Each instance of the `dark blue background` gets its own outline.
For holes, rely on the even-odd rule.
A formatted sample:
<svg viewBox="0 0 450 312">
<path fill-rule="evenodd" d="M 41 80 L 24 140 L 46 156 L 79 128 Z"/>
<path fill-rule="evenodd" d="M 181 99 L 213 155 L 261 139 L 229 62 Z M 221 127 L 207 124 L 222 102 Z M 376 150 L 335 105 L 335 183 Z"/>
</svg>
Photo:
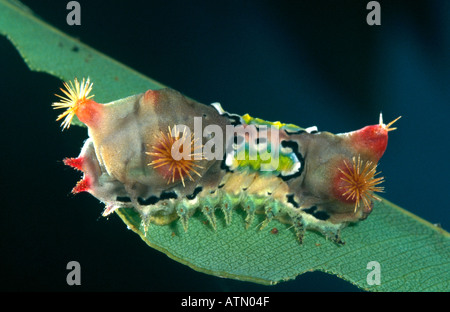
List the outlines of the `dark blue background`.
<svg viewBox="0 0 450 312">
<path fill-rule="evenodd" d="M 247 113 L 268 120 L 294 123 L 304 127 L 315 125 L 320 129 L 336 133 L 355 130 L 377 122 L 381 110 L 386 122 L 401 115 L 397 130 L 390 133 L 388 148 L 379 165 L 386 179 L 384 197 L 432 223 L 440 223 L 446 230 L 450 227 L 448 209 L 450 166 L 449 158 L 450 74 L 450 3 L 446 1 L 381 1 L 381 26 L 367 26 L 367 1 L 187 1 L 152 2 L 126 1 L 117 4 L 106 1 L 81 1 L 81 26 L 67 26 L 66 21 L 66 1 L 30 1 L 23 1 L 38 15 L 54 26 L 130 67 L 203 103 L 220 102 L 227 111 L 240 114 Z M 149 248 L 115 216 L 107 220 L 99 217 L 102 209 L 97 200 L 86 194 L 73 197 L 67 195 L 80 175 L 64 167 L 59 160 L 67 156 L 76 156 L 86 136 L 86 129 L 71 127 L 70 134 L 61 132 L 50 104 L 62 82 L 44 73 L 30 72 L 10 43 L 0 37 L 0 85 L 2 108 L 0 120 L 3 136 L 1 188 L 3 202 L 0 214 L 1 276 L 3 290 L 84 290 L 267 291 L 353 291 L 358 289 L 335 277 L 321 273 L 308 273 L 292 281 L 269 287 L 213 277 L 194 271 Z M 67 287 L 65 264 L 71 260 L 80 261 L 82 269 L 82 287 Z"/>
</svg>

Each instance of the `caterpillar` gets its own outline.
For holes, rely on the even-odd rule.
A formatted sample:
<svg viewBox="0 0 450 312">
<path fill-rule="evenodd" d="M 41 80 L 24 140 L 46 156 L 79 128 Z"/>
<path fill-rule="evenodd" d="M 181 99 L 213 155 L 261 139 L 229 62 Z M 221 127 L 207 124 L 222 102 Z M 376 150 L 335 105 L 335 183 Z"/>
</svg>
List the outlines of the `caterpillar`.
<svg viewBox="0 0 450 312">
<path fill-rule="evenodd" d="M 56 120 L 62 120 L 62 130 L 69 128 L 75 116 L 88 127 L 89 138 L 85 142 L 78 157 L 63 159 L 64 164 L 82 172 L 83 176 L 73 189 L 72 193 L 88 192 L 105 204 L 104 217 L 121 208 L 135 209 L 140 215 L 145 229 L 154 224 L 163 226 L 179 220 L 187 233 L 189 228 L 189 220 L 198 209 L 205 215 L 210 226 L 216 229 L 216 209 L 222 210 L 226 224 L 230 224 L 235 209 L 245 209 L 245 225 L 248 229 L 254 222 L 255 213 L 264 213 L 265 219 L 258 227 L 263 230 L 274 219 L 291 224 L 300 244 L 306 230 L 318 231 L 337 244 L 344 244 L 339 232 L 349 224 L 366 219 L 373 209 L 373 200 L 381 200 L 376 194 L 385 190 L 380 184 L 384 181 L 377 170 L 377 163 L 386 150 L 389 132 L 396 129 L 392 126 L 400 117 L 385 125 L 381 113 L 379 123 L 352 132 L 337 134 L 318 131 L 317 127 L 302 128 L 293 124 L 266 121 L 246 114 L 242 116 L 226 112 L 219 103 L 204 105 L 186 97 L 173 89 L 150 90 L 105 104 L 95 102 L 91 93 L 93 86 L 89 79 L 65 83 L 59 101 L 52 104 L 55 109 L 65 109 Z"/>
</svg>

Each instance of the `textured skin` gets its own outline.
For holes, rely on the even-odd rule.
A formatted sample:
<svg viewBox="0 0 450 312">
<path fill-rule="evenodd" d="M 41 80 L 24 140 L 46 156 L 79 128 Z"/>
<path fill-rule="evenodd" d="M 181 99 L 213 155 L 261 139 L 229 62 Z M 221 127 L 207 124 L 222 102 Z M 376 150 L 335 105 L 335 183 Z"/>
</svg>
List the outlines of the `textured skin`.
<svg viewBox="0 0 450 312">
<path fill-rule="evenodd" d="M 243 209 L 247 212 L 246 227 L 251 226 L 255 213 L 265 213 L 266 219 L 260 227 L 266 227 L 273 217 L 292 224 L 301 243 L 304 230 L 317 230 L 338 243 L 342 243 L 339 233 L 348 223 L 365 219 L 370 214 L 373 203 L 368 206 L 360 205 L 355 211 L 355 202 L 336 195 L 336 185 L 340 183 L 339 168 L 344 169 L 344 161 L 350 164 L 352 157 L 359 156 L 365 161 L 378 162 L 387 145 L 387 131 L 375 137 L 360 131 L 335 135 L 327 132 L 319 132 L 314 129 L 303 129 L 294 125 L 268 122 L 247 115 L 239 116 L 226 113 L 217 105 L 207 106 L 188 99 L 176 91 L 169 89 L 164 89 L 157 91 L 149 91 L 103 105 L 94 123 L 89 124 L 89 136 L 78 158 L 66 160 L 66 164 L 82 169 L 87 191 L 107 205 L 103 215 L 108 215 L 116 209 L 126 207 L 135 209 L 140 213 L 145 226 L 151 223 L 164 225 L 179 219 L 187 232 L 190 218 L 197 209 L 201 210 L 207 218 L 211 226 L 215 228 L 215 209 L 221 209 L 224 213 L 226 224 L 230 222 L 234 209 Z M 158 141 L 158 133 L 181 123 L 194 130 L 194 117 L 201 118 L 203 129 L 209 125 L 217 125 L 226 134 L 227 126 L 240 125 L 261 131 L 261 126 L 271 126 L 270 131 L 276 131 L 278 141 L 268 140 L 267 145 L 279 152 L 277 160 L 280 165 L 272 171 L 261 171 L 261 161 L 245 162 L 235 162 L 231 156 L 236 148 L 236 138 L 223 140 L 223 159 L 198 160 L 200 178 L 196 175 L 194 181 L 186 179 L 185 185 L 178 180 L 170 184 L 161 172 L 148 165 L 153 157 L 147 153 Z M 212 137 L 208 136 L 202 138 L 203 145 Z"/>
</svg>

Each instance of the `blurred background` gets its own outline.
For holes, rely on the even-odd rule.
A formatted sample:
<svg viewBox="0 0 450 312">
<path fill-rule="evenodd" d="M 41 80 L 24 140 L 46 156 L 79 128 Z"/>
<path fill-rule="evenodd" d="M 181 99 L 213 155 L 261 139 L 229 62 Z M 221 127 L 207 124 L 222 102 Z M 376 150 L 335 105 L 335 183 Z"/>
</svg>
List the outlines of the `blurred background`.
<svg viewBox="0 0 450 312">
<path fill-rule="evenodd" d="M 205 104 L 220 102 L 226 111 L 241 114 L 247 113 L 267 120 L 294 123 L 303 127 L 316 125 L 321 130 L 336 133 L 355 130 L 377 122 L 381 111 L 386 123 L 401 115 L 396 131 L 390 133 L 388 148 L 379 165 L 386 179 L 384 198 L 449 231 L 448 194 L 450 171 L 449 123 L 450 109 L 450 1 L 381 1 L 381 26 L 369 26 L 366 22 L 368 1 L 124 1 L 114 4 L 103 1 L 81 1 L 81 26 L 69 26 L 66 22 L 66 1 L 21 1 L 48 23 L 122 63 Z M 6 37 L 0 37 L 0 85 L 2 108 L 0 119 L 3 136 L 1 180 L 0 245 L 1 249 L 0 290 L 71 290 L 158 291 L 359 291 L 356 287 L 336 277 L 318 272 L 304 274 L 296 279 L 271 287 L 219 278 L 196 272 L 146 245 L 115 216 L 107 219 L 100 217 L 103 206 L 88 193 L 72 197 L 69 193 L 80 175 L 61 164 L 62 158 L 76 156 L 87 136 L 86 129 L 74 127 L 62 134 L 51 105 L 61 85 L 60 80 L 45 73 L 31 72 Z M 66 263 L 72 260 L 80 261 L 83 285 L 70 287 L 66 283 Z"/>
</svg>

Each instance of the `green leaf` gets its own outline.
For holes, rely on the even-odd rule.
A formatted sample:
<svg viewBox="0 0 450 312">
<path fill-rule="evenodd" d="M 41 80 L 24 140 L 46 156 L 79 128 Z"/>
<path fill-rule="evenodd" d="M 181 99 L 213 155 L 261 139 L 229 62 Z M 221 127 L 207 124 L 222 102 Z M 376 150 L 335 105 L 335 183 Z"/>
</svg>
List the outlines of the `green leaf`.
<svg viewBox="0 0 450 312">
<path fill-rule="evenodd" d="M 139 216 L 132 210 L 121 209 L 118 213 L 127 225 L 152 247 L 165 253 L 172 258 L 191 267 L 196 270 L 215 275 L 266 284 L 272 284 L 291 279 L 302 273 L 317 270 L 334 274 L 366 290 L 387 291 L 449 291 L 449 258 L 450 254 L 449 234 L 387 201 L 375 205 L 374 211 L 367 220 L 343 230 L 342 235 L 346 245 L 338 246 L 316 233 L 308 232 L 305 236 L 303 244 L 299 245 L 291 228 L 287 225 L 273 220 L 267 229 L 260 231 L 255 228 L 244 230 L 244 213 L 240 210 L 230 226 L 225 226 L 223 216 L 220 212 L 216 212 L 219 218 L 216 232 L 205 224 L 205 218 L 199 212 L 190 220 L 189 231 L 185 234 L 179 221 L 167 226 L 152 226 L 145 235 L 141 226 Z M 381 284 L 372 286 L 367 284 L 368 264 L 372 261 L 377 261 L 381 267 Z M 272 228 L 277 228 L 278 234 L 271 233 Z M 263 217 L 259 216 L 257 223 L 262 222 Z"/>
<path fill-rule="evenodd" d="M 301 246 L 297 241 L 294 232 L 288 225 L 273 220 L 266 229 L 259 231 L 256 227 L 245 230 L 244 223 L 245 213 L 239 209 L 235 214 L 231 225 L 226 226 L 221 212 L 217 211 L 217 232 L 207 224 L 204 216 L 198 213 L 190 220 L 189 230 L 186 234 L 178 220 L 167 226 L 151 226 L 144 235 L 138 214 L 131 209 L 122 209 L 117 212 L 121 219 L 150 246 L 166 254 L 173 259 L 207 274 L 265 284 L 272 284 L 291 279 L 305 272 L 322 271 L 336 275 L 363 289 L 373 291 L 450 291 L 450 234 L 442 229 L 429 223 L 393 204 L 383 199 L 382 203 L 376 203 L 373 213 L 364 221 L 343 230 L 342 237 L 346 244 L 339 246 L 327 240 L 321 235 L 311 232 L 307 233 Z M 152 89 L 158 89 L 165 86 L 148 78 L 55 29 L 39 19 L 28 9 L 16 1 L 0 0 L 0 32 L 13 43 L 31 70 L 46 72 L 65 80 L 71 80 L 75 77 L 90 77 L 95 83 L 96 98 L 102 102 L 107 102 Z M 368 264 L 373 261 L 380 263 L 380 285 L 369 285 L 367 276 L 375 269 Z M 262 221 L 263 216 L 259 216 L 256 224 Z"/>
</svg>

